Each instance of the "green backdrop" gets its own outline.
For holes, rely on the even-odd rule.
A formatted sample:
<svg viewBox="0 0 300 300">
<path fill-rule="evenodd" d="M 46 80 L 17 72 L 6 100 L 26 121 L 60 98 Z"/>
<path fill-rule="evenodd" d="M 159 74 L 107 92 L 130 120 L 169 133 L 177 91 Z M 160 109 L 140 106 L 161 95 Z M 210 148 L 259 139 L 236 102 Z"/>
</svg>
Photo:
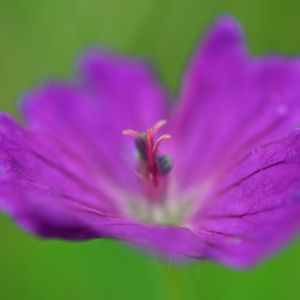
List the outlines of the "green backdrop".
<svg viewBox="0 0 300 300">
<path fill-rule="evenodd" d="M 300 39 L 298 31 L 300 27 L 300 1 L 253 0 L 249 1 L 169 0 L 96 0 L 0 0 L 0 109 L 16 113 L 16 101 L 26 90 L 49 78 L 72 76 L 75 59 L 82 50 L 95 45 L 104 45 L 128 54 L 147 57 L 153 62 L 162 81 L 175 93 L 178 86 L 180 75 L 193 47 L 207 25 L 218 15 L 228 13 L 239 19 L 246 31 L 251 52 L 257 54 L 271 51 L 292 54 L 300 53 Z M 175 274 L 167 267 L 162 268 L 160 263 L 155 259 L 112 241 L 98 240 L 82 243 L 70 243 L 59 241 L 43 241 L 21 231 L 6 216 L 0 215 L 0 299 L 46 299 L 131 299 L 179 299 L 179 295 L 167 294 L 165 285 L 180 289 L 185 299 L 300 299 L 300 243 L 295 242 L 277 255 L 248 271 L 235 271 L 210 262 L 194 262 Z"/>
</svg>

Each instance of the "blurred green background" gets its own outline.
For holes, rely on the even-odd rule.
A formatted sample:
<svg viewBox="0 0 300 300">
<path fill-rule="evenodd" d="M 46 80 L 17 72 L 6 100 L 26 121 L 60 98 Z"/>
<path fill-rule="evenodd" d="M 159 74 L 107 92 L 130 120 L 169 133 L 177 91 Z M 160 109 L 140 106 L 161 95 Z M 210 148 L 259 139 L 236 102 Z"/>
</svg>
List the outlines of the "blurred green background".
<svg viewBox="0 0 300 300">
<path fill-rule="evenodd" d="M 249 1 L 159 0 L 26 0 L 0 0 L 0 109 L 16 113 L 16 103 L 22 92 L 51 77 L 71 77 L 74 69 L 74 63 L 80 52 L 90 46 L 105 45 L 127 54 L 147 57 L 154 63 L 161 79 L 172 91 L 176 92 L 182 70 L 197 40 L 211 21 L 218 15 L 229 12 L 244 25 L 251 53 L 258 54 L 271 51 L 292 54 L 300 53 L 300 39 L 298 31 L 300 27 L 300 1 L 253 0 Z M 154 258 L 137 252 L 116 242 L 101 240 L 82 243 L 68 243 L 60 241 L 43 241 L 22 232 L 7 217 L 0 215 L 0 299 L 57 299 L 132 299 L 167 299 L 166 280 L 170 280 L 171 273 Z M 236 271 L 208 262 L 196 262 L 185 267 L 171 278 L 175 284 L 181 288 L 185 299 L 300 299 L 300 242 L 295 242 L 279 254 L 248 271 Z"/>
</svg>

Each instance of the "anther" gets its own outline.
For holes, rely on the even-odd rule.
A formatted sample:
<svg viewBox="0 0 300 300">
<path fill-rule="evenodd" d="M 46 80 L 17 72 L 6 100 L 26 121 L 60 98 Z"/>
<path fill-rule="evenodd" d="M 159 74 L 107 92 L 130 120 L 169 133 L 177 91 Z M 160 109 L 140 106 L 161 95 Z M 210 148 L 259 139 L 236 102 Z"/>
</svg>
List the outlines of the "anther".
<svg viewBox="0 0 300 300">
<path fill-rule="evenodd" d="M 167 156 L 158 156 L 156 160 L 157 160 L 158 168 L 161 175 L 165 176 L 171 171 L 173 164 L 171 157 Z"/>
<path fill-rule="evenodd" d="M 146 136 L 143 132 L 136 137 L 135 138 L 135 145 L 138 151 L 138 153 L 143 160 L 146 161 L 147 157 L 147 149 L 146 140 Z"/>
</svg>

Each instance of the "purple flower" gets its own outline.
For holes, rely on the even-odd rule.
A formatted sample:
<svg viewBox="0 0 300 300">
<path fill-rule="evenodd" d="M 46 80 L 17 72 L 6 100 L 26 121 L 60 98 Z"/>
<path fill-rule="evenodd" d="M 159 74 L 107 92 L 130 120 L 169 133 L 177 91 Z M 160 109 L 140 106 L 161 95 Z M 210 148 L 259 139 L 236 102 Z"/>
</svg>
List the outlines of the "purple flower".
<svg viewBox="0 0 300 300">
<path fill-rule="evenodd" d="M 212 259 L 234 267 L 246 267 L 256 262 L 277 249 L 300 230 L 300 132 L 297 126 L 300 122 L 300 60 L 274 56 L 251 58 L 244 47 L 239 26 L 231 18 L 223 17 L 212 28 L 199 48 L 195 52 L 184 76 L 178 102 L 172 105 L 166 101 L 166 94 L 141 60 L 124 58 L 101 50 L 94 50 L 85 54 L 80 61 L 79 77 L 75 83 L 49 83 L 27 94 L 21 102 L 25 125 L 21 126 L 5 113 L 0 114 L 0 207 L 25 229 L 43 237 L 76 240 L 108 237 L 122 240 L 152 251 L 168 259 L 176 260 L 195 259 Z"/>
</svg>

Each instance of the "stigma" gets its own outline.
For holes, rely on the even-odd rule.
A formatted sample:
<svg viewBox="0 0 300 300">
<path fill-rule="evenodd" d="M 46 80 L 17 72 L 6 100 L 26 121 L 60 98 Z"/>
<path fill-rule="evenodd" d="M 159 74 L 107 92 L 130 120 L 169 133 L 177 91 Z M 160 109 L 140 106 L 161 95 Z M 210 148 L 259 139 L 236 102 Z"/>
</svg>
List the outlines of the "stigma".
<svg viewBox="0 0 300 300">
<path fill-rule="evenodd" d="M 133 137 L 138 156 L 138 162 L 137 166 L 136 173 L 142 180 L 147 187 L 148 195 L 152 200 L 161 197 L 166 185 L 166 178 L 172 169 L 172 165 L 173 165 L 171 157 L 164 155 L 159 155 L 159 147 L 162 142 L 172 137 L 170 134 L 163 134 L 158 137 L 158 131 L 168 122 L 165 120 L 159 120 L 153 127 L 149 128 L 144 132 L 140 133 L 132 129 L 123 130 L 122 134 Z M 151 192 L 149 195 L 149 188 Z"/>
</svg>

